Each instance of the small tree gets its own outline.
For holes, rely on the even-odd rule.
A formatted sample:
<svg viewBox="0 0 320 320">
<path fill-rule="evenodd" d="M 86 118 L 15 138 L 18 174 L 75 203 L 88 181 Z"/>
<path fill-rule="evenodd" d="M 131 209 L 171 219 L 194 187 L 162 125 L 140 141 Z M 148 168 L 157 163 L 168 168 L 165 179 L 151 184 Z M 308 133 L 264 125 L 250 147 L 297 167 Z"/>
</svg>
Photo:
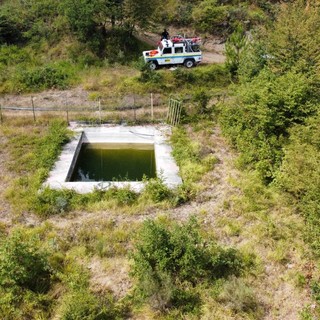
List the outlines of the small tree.
<svg viewBox="0 0 320 320">
<path fill-rule="evenodd" d="M 237 77 L 239 65 L 240 65 L 240 60 L 242 52 L 246 46 L 247 42 L 244 31 L 243 27 L 239 24 L 238 26 L 228 39 L 226 43 L 225 49 L 227 58 L 226 61 L 226 66 L 231 74 L 232 77 L 235 78 Z"/>
</svg>

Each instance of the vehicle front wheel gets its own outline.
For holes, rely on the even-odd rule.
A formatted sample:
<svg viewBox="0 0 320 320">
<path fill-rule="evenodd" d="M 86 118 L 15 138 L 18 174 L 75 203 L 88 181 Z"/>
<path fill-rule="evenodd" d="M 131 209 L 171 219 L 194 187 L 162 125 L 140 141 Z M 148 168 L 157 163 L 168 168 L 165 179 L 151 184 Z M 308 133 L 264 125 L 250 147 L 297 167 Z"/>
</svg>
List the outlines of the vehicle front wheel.
<svg viewBox="0 0 320 320">
<path fill-rule="evenodd" d="M 158 68 L 158 64 L 154 61 L 150 61 L 149 64 L 150 71 L 151 70 L 156 70 Z"/>
<path fill-rule="evenodd" d="M 195 66 L 195 61 L 191 59 L 187 59 L 189 60 L 185 60 L 184 64 L 186 66 L 184 67 L 191 68 Z"/>
</svg>

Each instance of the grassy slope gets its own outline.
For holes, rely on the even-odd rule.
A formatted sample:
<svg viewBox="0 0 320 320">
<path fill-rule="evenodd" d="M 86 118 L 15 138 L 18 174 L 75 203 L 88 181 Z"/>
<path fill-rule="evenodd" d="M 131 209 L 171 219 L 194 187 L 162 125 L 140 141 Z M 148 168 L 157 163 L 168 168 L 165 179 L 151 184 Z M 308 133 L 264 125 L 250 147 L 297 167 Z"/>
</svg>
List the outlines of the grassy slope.
<svg viewBox="0 0 320 320">
<path fill-rule="evenodd" d="M 211 122 L 200 123 L 194 127 L 187 126 L 189 136 L 196 145 L 203 157 L 212 153 L 219 161 L 201 180 L 195 189 L 198 193 L 194 201 L 175 208 L 157 207 L 145 203 L 132 206 L 118 206 L 114 204 L 100 202 L 86 210 L 79 209 L 66 215 L 58 215 L 42 221 L 19 205 L 18 200 L 14 200 L 15 210 L 10 210 L 3 193 L 10 184 L 7 180 L 25 177 L 31 173 L 27 160 L 33 157 L 37 139 L 47 133 L 47 122 L 39 123 L 35 126 L 27 121 L 18 120 L 1 126 L 1 138 L 6 144 L 2 151 L 2 186 L 1 201 L 4 205 L 1 213 L 2 229 L 8 231 L 18 222 L 26 231 L 30 222 L 38 227 L 34 232 L 41 234 L 46 240 L 58 238 L 60 250 L 68 261 L 77 261 L 89 268 L 89 285 L 92 290 L 100 295 L 111 290 L 116 300 L 120 301 L 130 290 L 132 283 L 128 275 L 129 266 L 126 255 L 132 244 L 132 234 L 144 219 L 162 217 L 169 220 L 185 221 L 188 216 L 195 214 L 199 217 L 203 230 L 222 243 L 235 246 L 247 255 L 254 254 L 255 266 L 238 281 L 231 280 L 215 289 L 202 288 L 201 295 L 204 302 L 201 308 L 201 319 L 298 319 L 301 310 L 311 304 L 309 293 L 310 262 L 308 249 L 302 239 L 304 225 L 290 205 L 274 191 L 263 186 L 253 174 L 238 171 L 233 162 L 235 157 L 221 137 L 217 125 Z M 138 319 L 144 318 L 153 319 L 164 318 L 145 306 L 133 309 L 133 318 Z M 194 167 L 185 163 L 182 169 L 187 175 L 194 174 Z M 256 300 L 254 308 L 250 307 L 252 292 Z M 171 316 L 182 317 L 178 311 L 172 311 Z M 194 319 L 191 312 L 186 318 Z"/>
</svg>

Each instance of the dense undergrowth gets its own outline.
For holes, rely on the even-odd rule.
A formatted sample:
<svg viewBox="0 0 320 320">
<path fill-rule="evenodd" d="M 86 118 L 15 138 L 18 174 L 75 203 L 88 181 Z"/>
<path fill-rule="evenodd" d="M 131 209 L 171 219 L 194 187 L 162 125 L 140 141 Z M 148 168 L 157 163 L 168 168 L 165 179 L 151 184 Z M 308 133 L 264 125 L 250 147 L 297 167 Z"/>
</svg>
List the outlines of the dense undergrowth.
<svg viewBox="0 0 320 320">
<path fill-rule="evenodd" d="M 319 121 L 319 97 L 317 93 L 319 82 L 319 54 L 313 51 L 314 41 L 320 37 L 318 22 L 320 12 L 318 6 L 312 6 L 306 9 L 302 3 L 297 2 L 284 8 L 279 13 L 276 22 L 272 25 L 257 33 L 254 42 L 243 45 L 243 39 L 238 38 L 243 46 L 239 52 L 236 68 L 232 70 L 233 76 L 238 82 L 233 91 L 234 94 L 229 103 L 219 108 L 220 120 L 223 131 L 240 153 L 239 162 L 239 167 L 256 171 L 267 186 L 276 188 L 294 203 L 292 210 L 296 211 L 305 219 L 307 227 L 304 233 L 305 240 L 310 244 L 316 259 L 319 255 L 318 239 L 319 235 L 319 172 L 318 168 L 319 158 L 319 137 L 318 133 Z M 314 297 L 318 299 L 319 278 L 315 276 L 310 284 L 314 293 Z M 295 50 L 285 50 L 290 47 Z"/>
</svg>

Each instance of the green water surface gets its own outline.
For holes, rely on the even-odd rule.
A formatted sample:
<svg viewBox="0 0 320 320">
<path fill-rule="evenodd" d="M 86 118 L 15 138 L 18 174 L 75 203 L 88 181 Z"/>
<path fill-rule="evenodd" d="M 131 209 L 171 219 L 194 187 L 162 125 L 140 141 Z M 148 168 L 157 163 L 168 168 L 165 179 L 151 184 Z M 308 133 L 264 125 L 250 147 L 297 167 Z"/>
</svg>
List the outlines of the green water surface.
<svg viewBox="0 0 320 320">
<path fill-rule="evenodd" d="M 101 144 L 93 144 L 83 143 L 77 161 L 77 162 L 70 181 L 80 181 L 84 182 L 95 181 L 142 181 L 143 176 L 150 178 L 156 177 L 155 166 L 155 158 L 153 146 L 149 145 L 123 145 Z"/>
</svg>

